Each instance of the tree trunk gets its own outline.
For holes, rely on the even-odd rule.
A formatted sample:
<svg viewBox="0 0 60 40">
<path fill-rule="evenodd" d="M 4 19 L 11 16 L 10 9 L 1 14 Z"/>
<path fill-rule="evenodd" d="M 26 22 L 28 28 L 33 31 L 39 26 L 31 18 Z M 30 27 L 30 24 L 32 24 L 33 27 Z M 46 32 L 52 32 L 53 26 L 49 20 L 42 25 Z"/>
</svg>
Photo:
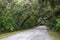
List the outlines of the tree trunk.
<svg viewBox="0 0 60 40">
<path fill-rule="evenodd" d="M 26 21 L 30 18 L 30 15 L 22 22 L 21 26 L 23 26 Z"/>
</svg>

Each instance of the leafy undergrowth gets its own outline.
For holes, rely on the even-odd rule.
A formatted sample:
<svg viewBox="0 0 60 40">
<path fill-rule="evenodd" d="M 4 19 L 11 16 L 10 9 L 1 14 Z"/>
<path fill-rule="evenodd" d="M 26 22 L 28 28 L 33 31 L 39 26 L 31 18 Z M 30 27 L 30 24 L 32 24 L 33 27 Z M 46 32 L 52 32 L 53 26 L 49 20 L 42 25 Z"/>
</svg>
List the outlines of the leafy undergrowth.
<svg viewBox="0 0 60 40">
<path fill-rule="evenodd" d="M 60 34 L 51 30 L 49 30 L 49 32 L 50 36 L 54 39 L 52 40 L 60 40 Z"/>
</svg>

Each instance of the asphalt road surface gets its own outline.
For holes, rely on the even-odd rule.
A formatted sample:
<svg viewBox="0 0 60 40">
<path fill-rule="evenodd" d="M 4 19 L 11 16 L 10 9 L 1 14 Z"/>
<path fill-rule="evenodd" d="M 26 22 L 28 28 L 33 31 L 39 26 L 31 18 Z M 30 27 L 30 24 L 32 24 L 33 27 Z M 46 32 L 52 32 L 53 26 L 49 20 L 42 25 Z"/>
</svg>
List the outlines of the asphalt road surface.
<svg viewBox="0 0 60 40">
<path fill-rule="evenodd" d="M 39 26 L 37 27 L 33 29 L 32 29 L 19 33 L 15 35 L 10 36 L 6 38 L 0 39 L 1 40 L 52 40 L 48 33 L 47 27 L 45 26 Z"/>
</svg>

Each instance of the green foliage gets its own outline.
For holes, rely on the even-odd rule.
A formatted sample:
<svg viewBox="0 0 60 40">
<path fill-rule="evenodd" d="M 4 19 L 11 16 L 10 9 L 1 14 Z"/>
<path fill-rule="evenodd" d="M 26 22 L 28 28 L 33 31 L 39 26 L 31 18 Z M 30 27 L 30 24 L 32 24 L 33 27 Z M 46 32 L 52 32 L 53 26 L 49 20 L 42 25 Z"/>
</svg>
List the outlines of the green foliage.
<svg viewBox="0 0 60 40">
<path fill-rule="evenodd" d="M 60 18 L 55 20 L 57 21 L 55 22 L 57 22 L 55 26 L 55 28 L 56 30 L 54 31 L 60 31 Z"/>
<path fill-rule="evenodd" d="M 6 0 L 4 1 L 0 1 L 0 32 L 8 32 L 13 31 L 20 30 L 28 28 L 31 28 L 38 25 L 46 25 L 50 27 L 51 29 L 55 29 L 56 31 L 60 31 L 60 22 L 59 24 L 60 20 L 58 19 L 56 19 L 60 17 L 60 11 L 59 13 L 60 8 L 59 10 L 60 6 L 59 2 L 60 2 L 59 0 L 58 1 L 54 0 L 45 0 L 47 1 L 43 0 L 31 0 L 25 1 L 27 0 L 23 1 L 25 0 L 22 1 L 24 2 L 18 3 L 18 1 L 10 0 Z M 57 15 L 57 13 L 58 13 L 58 14 Z"/>
</svg>

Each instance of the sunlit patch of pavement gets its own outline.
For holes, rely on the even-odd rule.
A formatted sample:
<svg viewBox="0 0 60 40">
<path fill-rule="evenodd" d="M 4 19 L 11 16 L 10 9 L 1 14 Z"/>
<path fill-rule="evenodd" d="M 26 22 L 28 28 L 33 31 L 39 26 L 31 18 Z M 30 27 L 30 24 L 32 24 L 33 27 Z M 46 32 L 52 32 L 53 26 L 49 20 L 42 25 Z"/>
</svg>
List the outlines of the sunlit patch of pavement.
<svg viewBox="0 0 60 40">
<path fill-rule="evenodd" d="M 52 40 L 48 33 L 47 27 L 45 26 L 39 26 L 33 29 L 28 30 L 17 34 L 15 35 L 13 35 L 9 37 L 1 39 L 0 40 Z"/>
</svg>

